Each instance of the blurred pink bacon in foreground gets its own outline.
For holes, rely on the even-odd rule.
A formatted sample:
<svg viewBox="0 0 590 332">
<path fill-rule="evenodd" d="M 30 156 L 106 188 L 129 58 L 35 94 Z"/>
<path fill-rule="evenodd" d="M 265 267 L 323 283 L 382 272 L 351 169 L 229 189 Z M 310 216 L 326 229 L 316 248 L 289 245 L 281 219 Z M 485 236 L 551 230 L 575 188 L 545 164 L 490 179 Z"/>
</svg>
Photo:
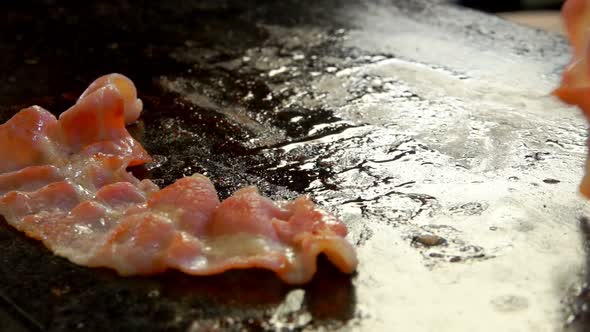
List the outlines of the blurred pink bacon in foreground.
<svg viewBox="0 0 590 332">
<path fill-rule="evenodd" d="M 590 1 L 586 0 L 567 0 L 562 9 L 562 16 L 566 26 L 567 37 L 570 43 L 573 57 L 569 64 L 563 73 L 561 84 L 554 92 L 555 95 L 568 104 L 579 106 L 588 121 L 590 121 Z M 586 162 L 586 169 L 584 177 L 580 186 L 580 191 L 585 197 L 590 198 L 590 155 Z"/>
<path fill-rule="evenodd" d="M 350 243 L 345 240 L 347 229 L 341 221 L 317 208 L 308 197 L 303 196 L 289 202 L 276 203 L 261 196 L 254 187 L 242 188 L 221 203 L 210 179 L 198 174 L 180 179 L 162 190 L 149 180 L 140 181 L 125 169 L 129 166 L 140 165 L 151 160 L 147 152 L 125 129 L 125 124 L 139 119 L 142 106 L 132 82 L 121 74 L 112 74 L 101 77 L 91 84 L 76 103 L 57 119 L 49 112 L 38 106 L 23 109 L 0 127 L 0 213 L 9 224 L 33 238 L 40 240 L 55 253 L 81 265 L 112 268 L 122 275 L 147 275 L 175 269 L 194 275 L 208 275 L 239 268 L 262 268 L 272 270 L 286 282 L 296 284 L 308 282 L 316 272 L 316 257 L 322 253 L 344 273 L 352 273 L 357 265 L 356 253 Z"/>
</svg>

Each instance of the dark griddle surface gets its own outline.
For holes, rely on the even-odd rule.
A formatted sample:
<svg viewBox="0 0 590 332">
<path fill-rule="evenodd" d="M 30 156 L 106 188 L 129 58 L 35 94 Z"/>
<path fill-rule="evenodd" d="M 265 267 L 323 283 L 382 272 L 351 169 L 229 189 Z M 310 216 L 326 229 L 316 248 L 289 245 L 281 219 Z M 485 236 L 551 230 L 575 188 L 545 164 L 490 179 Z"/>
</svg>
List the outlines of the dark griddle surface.
<svg viewBox="0 0 590 332">
<path fill-rule="evenodd" d="M 474 330 L 460 313 L 462 304 L 438 305 L 438 301 L 474 291 L 468 282 L 460 282 L 462 273 L 488 274 L 475 270 L 503 260 L 512 244 L 515 257 L 542 257 L 554 265 L 554 252 L 534 251 L 545 231 L 530 231 L 532 215 L 505 221 L 499 211 L 508 205 L 518 214 L 526 209 L 542 210 L 534 217 L 576 239 L 575 219 L 581 213 L 574 193 L 583 157 L 583 123 L 574 113 L 562 122 L 557 115 L 538 120 L 538 108 L 562 107 L 545 97 L 567 58 L 566 43 L 560 38 L 436 1 L 330 1 L 171 1 L 151 2 L 105 1 L 23 1 L 0 4 L 0 121 L 5 121 L 21 108 L 36 103 L 58 114 L 70 105 L 90 81 L 108 72 L 121 72 L 134 80 L 146 107 L 141 122 L 129 129 L 155 157 L 156 163 L 133 170 L 139 177 L 149 177 L 162 186 L 183 175 L 201 172 L 211 177 L 224 198 L 242 185 L 253 184 L 273 198 L 291 198 L 309 192 L 324 206 L 340 214 L 349 225 L 362 260 L 358 276 L 344 276 L 322 260 L 317 278 L 301 289 L 291 288 L 266 271 L 236 271 L 213 277 L 191 277 L 172 272 L 154 278 L 121 278 L 109 271 L 75 266 L 0 222 L 0 277 L 1 329 L 14 330 L 84 331 L 285 330 L 354 328 L 377 329 L 397 321 L 401 331 L 417 319 L 416 331 L 437 325 L 450 330 Z M 524 322 L 505 320 L 507 326 L 562 323 L 538 321 L 534 311 L 569 306 L 557 303 L 560 297 L 539 297 L 550 282 L 542 278 L 525 294 L 513 294 L 496 284 L 500 277 L 481 278 L 482 319 L 499 319 L 503 313 L 519 311 Z M 565 265 L 579 272 L 582 263 L 573 245 L 562 249 Z M 441 235 L 440 247 L 424 247 L 414 237 L 423 233 Z M 531 123 L 514 110 L 519 107 L 535 114 Z M 412 317 L 412 308 L 424 300 L 425 313 Z M 531 267 L 522 279 L 546 270 Z M 558 286 L 566 288 L 576 281 L 561 278 Z M 475 296 L 461 300 L 469 312 Z M 531 241 L 531 251 L 518 251 L 523 242 Z M 524 64 L 523 72 L 512 71 L 511 63 Z M 496 193 L 485 196 L 486 180 Z M 437 285 L 460 284 L 456 291 Z M 571 199 L 556 204 L 561 192 Z M 465 185 L 463 194 L 447 190 Z M 455 322 L 439 325 L 442 316 Z M 487 237 L 498 228 L 503 236 Z M 508 263 L 507 274 L 517 263 Z M 507 277 L 506 285 L 518 283 Z M 565 159 L 563 168 L 554 165 Z"/>
</svg>

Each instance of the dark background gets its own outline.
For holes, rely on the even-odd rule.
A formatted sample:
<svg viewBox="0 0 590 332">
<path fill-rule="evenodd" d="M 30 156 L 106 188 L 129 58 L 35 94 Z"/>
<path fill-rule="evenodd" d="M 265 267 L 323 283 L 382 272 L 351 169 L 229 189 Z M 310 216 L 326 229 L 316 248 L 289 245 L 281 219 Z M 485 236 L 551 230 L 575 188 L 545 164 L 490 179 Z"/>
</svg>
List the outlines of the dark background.
<svg viewBox="0 0 590 332">
<path fill-rule="evenodd" d="M 518 11 L 521 10 L 548 10 L 546 9 L 556 10 L 560 8 L 563 2 L 560 0 L 530 0 L 528 1 L 522 0 L 460 0 L 457 2 L 461 5 L 484 11 L 493 12 Z"/>
</svg>

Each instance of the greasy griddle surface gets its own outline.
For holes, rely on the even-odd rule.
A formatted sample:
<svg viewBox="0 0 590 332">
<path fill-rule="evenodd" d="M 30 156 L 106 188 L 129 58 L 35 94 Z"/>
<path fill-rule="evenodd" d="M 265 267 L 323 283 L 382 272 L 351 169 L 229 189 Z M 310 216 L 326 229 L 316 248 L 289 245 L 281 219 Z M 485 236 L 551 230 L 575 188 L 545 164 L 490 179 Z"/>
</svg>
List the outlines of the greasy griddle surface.
<svg viewBox="0 0 590 332">
<path fill-rule="evenodd" d="M 354 233 L 353 240 L 363 250 L 376 232 L 367 222 L 393 229 L 445 209 L 456 215 L 480 215 L 489 205 L 465 197 L 465 203 L 446 207 L 437 197 L 412 189 L 417 180 L 411 176 L 389 176 L 378 166 L 401 162 L 437 152 L 435 143 L 431 148 L 402 133 L 391 134 L 397 124 L 392 122 L 375 131 L 368 124 L 380 123 L 380 114 L 369 113 L 352 122 L 333 111 L 370 95 L 389 92 L 369 72 L 338 98 L 326 94 L 330 80 L 319 93 L 310 83 L 320 75 L 332 75 L 348 66 L 361 66 L 396 58 L 397 39 L 386 39 L 395 32 L 413 31 L 413 23 L 450 33 L 491 52 L 498 46 L 525 59 L 546 60 L 548 74 L 555 75 L 562 66 L 563 40 L 527 30 L 526 36 L 513 37 L 513 26 L 436 3 L 440 1 L 405 1 L 388 4 L 376 1 L 255 1 L 164 2 L 135 4 L 125 1 L 78 2 L 32 1 L 0 6 L 0 70 L 4 78 L 0 88 L 0 119 L 2 123 L 21 108 L 36 103 L 57 114 L 71 105 L 89 82 L 102 74 L 120 71 L 134 81 L 146 108 L 140 122 L 128 128 L 155 158 L 154 163 L 131 170 L 140 178 L 150 178 L 162 187 L 184 175 L 199 172 L 211 177 L 222 198 L 244 185 L 256 184 L 264 194 L 280 200 L 309 192 L 328 208 L 337 211 L 339 206 L 355 206 L 365 219 L 345 219 Z M 269 330 L 353 326 L 372 319 L 370 312 L 381 308 L 358 308 L 354 277 L 340 274 L 322 259 L 315 279 L 299 291 L 286 285 L 266 271 L 235 271 L 212 277 L 192 277 L 172 272 L 152 278 L 122 278 L 109 271 L 77 267 L 2 223 L 0 227 L 0 295 L 10 316 L 21 319 L 21 329 L 68 331 L 78 329 L 87 331 L 110 330 L 133 331 L 168 330 Z M 449 254 L 423 250 L 426 264 L 485 261 L 494 257 L 481 245 L 447 240 Z M 379 20 L 382 13 L 389 12 L 401 22 L 387 17 L 374 51 L 346 44 L 348 30 L 362 30 L 358 17 Z M 421 113 L 424 99 L 394 81 L 387 84 L 401 90 L 392 97 L 405 107 Z M 470 76 L 455 64 L 438 68 L 459 79 Z M 364 267 L 379 263 L 370 259 L 384 254 L 383 249 L 362 254 Z M 523 157 L 532 163 L 544 161 L 545 151 L 534 151 Z M 462 164 L 447 165 L 450 173 L 474 167 L 467 158 Z M 390 239 L 414 245 L 407 233 Z M 553 179 L 538 179 L 542 186 L 550 187 Z M 363 284 L 369 286 L 373 276 L 365 272 Z M 397 287 L 393 272 L 386 287 Z M 381 300 L 378 291 L 366 297 Z M 429 36 L 417 30 L 415 39 Z M 347 172 L 357 177 L 342 179 Z M 388 101 L 374 99 L 376 106 Z M 378 48 L 389 44 L 389 52 Z M 477 23 L 467 23 L 472 15 Z"/>
</svg>

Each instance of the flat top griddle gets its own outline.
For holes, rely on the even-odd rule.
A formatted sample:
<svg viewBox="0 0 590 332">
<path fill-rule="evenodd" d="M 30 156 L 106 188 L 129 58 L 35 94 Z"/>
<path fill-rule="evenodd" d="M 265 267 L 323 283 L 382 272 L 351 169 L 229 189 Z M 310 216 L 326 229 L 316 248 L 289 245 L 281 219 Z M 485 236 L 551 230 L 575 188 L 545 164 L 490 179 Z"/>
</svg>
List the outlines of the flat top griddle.
<svg viewBox="0 0 590 332">
<path fill-rule="evenodd" d="M 586 323 L 584 279 L 586 256 L 579 226 L 585 206 L 575 191 L 583 169 L 586 131 L 580 115 L 548 96 L 569 56 L 566 42 L 559 36 L 510 24 L 500 19 L 449 5 L 441 1 L 323 1 L 168 1 L 160 3 L 117 1 L 30 1 L 0 5 L 0 120 L 5 121 L 21 108 L 37 103 L 57 114 L 71 105 L 89 82 L 108 72 L 121 72 L 134 80 L 146 107 L 140 122 L 128 129 L 156 159 L 153 163 L 131 170 L 139 177 L 150 178 L 161 186 L 197 171 L 211 177 L 223 198 L 243 185 L 256 184 L 263 193 L 279 200 L 309 193 L 319 204 L 340 215 L 348 225 L 361 261 L 357 275 L 342 275 L 323 259 L 317 275 L 309 285 L 297 288 L 283 284 L 272 273 L 257 270 L 235 271 L 212 277 L 192 277 L 173 272 L 149 278 L 121 278 L 110 271 L 80 267 L 53 255 L 41 245 L 0 222 L 0 330 L 96 331 L 325 330 L 482 331 L 584 329 Z"/>
</svg>

